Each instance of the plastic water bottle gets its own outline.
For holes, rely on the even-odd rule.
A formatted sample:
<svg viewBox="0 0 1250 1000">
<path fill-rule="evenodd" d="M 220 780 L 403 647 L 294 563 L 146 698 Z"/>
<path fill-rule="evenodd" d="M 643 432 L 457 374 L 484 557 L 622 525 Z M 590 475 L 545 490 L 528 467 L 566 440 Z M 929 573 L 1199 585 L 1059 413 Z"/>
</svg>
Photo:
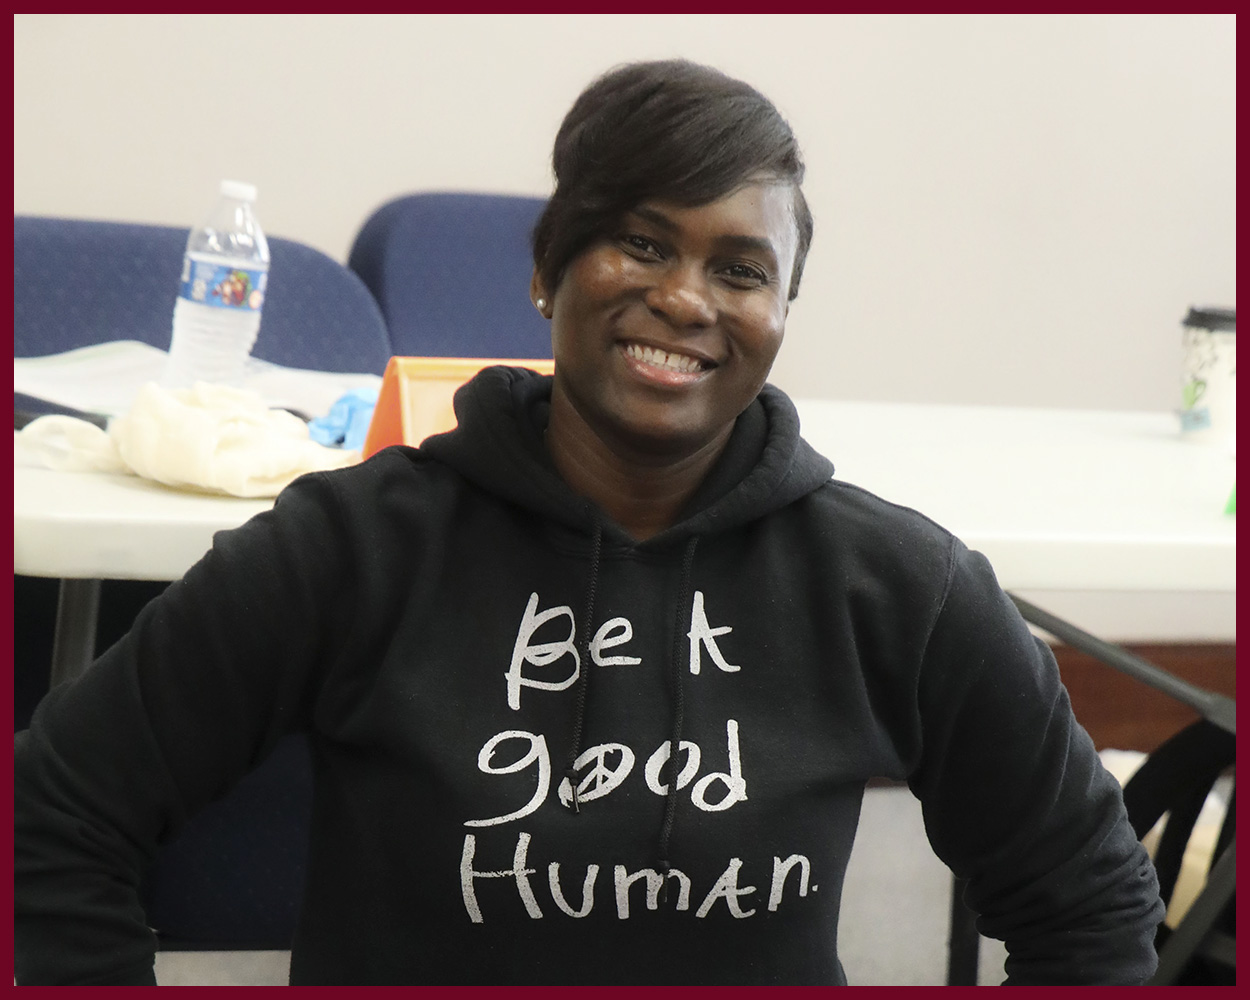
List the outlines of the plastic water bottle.
<svg viewBox="0 0 1250 1000">
<path fill-rule="evenodd" d="M 161 382 L 167 388 L 186 387 L 198 381 L 240 386 L 246 363 L 259 331 L 270 259 L 267 241 L 252 210 L 257 188 L 250 184 L 227 180 L 221 182 L 220 197 L 205 223 L 191 231 L 187 242 L 180 287 L 173 316 L 169 357 Z"/>
</svg>

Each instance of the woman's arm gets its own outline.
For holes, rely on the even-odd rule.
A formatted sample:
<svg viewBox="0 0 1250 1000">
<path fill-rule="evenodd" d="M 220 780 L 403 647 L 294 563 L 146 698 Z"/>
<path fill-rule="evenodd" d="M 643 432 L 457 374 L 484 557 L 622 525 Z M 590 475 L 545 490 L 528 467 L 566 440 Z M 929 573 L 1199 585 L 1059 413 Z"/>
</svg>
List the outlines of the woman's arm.
<svg viewBox="0 0 1250 1000">
<path fill-rule="evenodd" d="M 283 734 L 304 726 L 325 665 L 334 657 L 349 613 L 350 572 L 336 500 L 322 477 L 310 475 L 285 491 L 274 508 L 234 531 L 219 533 L 209 554 L 142 611 L 130 633 L 102 655 L 79 679 L 50 691 L 38 708 L 28 729 L 15 737 L 15 972 L 18 983 L 151 983 L 155 942 L 138 901 L 137 885 L 160 840 L 172 835 L 199 807 L 222 795 L 266 756 Z"/>
<path fill-rule="evenodd" d="M 949 590 L 927 647 L 920 688 L 924 756 L 910 783 L 922 802 L 931 843 L 957 876 L 969 879 L 967 902 L 978 914 L 981 933 L 1006 942 L 1008 984 L 1128 984 L 1146 982 L 1157 964 L 1153 934 L 1164 913 L 1153 866 L 1128 823 L 1118 782 L 1104 769 L 1088 735 L 1075 720 L 1050 649 L 1032 635 L 983 558 L 955 542 Z"/>
</svg>

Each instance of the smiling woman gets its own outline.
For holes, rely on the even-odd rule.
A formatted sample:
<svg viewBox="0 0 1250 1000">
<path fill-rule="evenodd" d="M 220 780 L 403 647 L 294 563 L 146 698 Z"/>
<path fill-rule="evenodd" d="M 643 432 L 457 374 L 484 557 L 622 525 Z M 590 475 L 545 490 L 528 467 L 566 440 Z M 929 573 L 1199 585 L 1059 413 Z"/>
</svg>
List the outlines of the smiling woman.
<svg viewBox="0 0 1250 1000">
<path fill-rule="evenodd" d="M 576 101 L 557 134 L 553 155 L 556 188 L 534 233 L 535 269 L 530 296 L 551 321 L 556 370 L 547 440 L 552 459 L 566 481 L 641 540 L 669 526 L 716 462 L 738 417 L 763 387 L 782 341 L 789 303 L 797 294 L 814 225 L 801 188 L 804 166 L 797 140 L 771 102 L 748 84 L 683 60 L 623 66 L 594 82 Z"/>
<path fill-rule="evenodd" d="M 1163 915 L 1154 869 L 1126 819 L 1120 788 L 1073 717 L 1050 649 L 1031 634 L 984 558 L 927 518 L 832 477 L 833 465 L 802 438 L 795 406 L 767 381 L 812 236 L 798 145 L 776 108 L 753 88 L 702 65 L 671 61 L 627 65 L 598 79 L 576 100 L 555 141 L 556 189 L 534 235 L 533 303 L 551 322 L 555 375 L 491 366 L 456 394 L 457 429 L 380 452 L 358 466 L 299 478 L 269 511 L 216 538 L 211 552 L 142 613 L 132 630 L 78 679 L 51 691 L 15 743 L 15 945 L 18 982 L 152 983 L 154 941 L 135 893 L 154 845 L 255 766 L 288 732 L 308 735 L 317 780 L 307 879 L 289 973 L 294 984 L 845 984 L 837 947 L 841 891 L 868 781 L 906 781 L 921 803 L 933 848 L 965 883 L 982 932 L 1006 941 L 1008 983 L 1142 983 L 1157 966 L 1152 937 Z"/>
<path fill-rule="evenodd" d="M 759 394 L 781 345 L 788 306 L 786 294 L 795 254 L 794 187 L 770 178 L 754 180 L 708 204 L 693 207 L 649 200 L 623 216 L 616 231 L 595 240 L 569 264 L 554 292 L 548 297 L 536 272 L 533 286 L 534 298 L 546 298 L 556 364 L 547 444 L 556 467 L 573 488 L 594 500 L 636 538 L 643 539 L 668 526 L 720 456 L 738 417 Z M 656 473 L 663 476 L 664 490 L 656 490 Z"/>
</svg>

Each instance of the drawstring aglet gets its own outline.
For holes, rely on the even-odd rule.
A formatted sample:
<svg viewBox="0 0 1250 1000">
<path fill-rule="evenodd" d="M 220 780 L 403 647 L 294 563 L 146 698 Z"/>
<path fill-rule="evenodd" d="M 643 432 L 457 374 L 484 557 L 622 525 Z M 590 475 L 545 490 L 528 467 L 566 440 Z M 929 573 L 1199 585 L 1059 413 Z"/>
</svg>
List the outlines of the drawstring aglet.
<svg viewBox="0 0 1250 1000">
<path fill-rule="evenodd" d="M 580 813 L 578 789 L 578 781 L 576 771 L 571 767 L 566 770 L 566 777 L 569 782 L 571 793 L 571 800 L 570 807 L 575 814 Z"/>
<path fill-rule="evenodd" d="M 667 905 L 668 899 L 669 874 L 671 867 L 667 860 L 663 860 L 658 863 L 662 880 L 659 897 L 659 902 L 664 905 Z"/>
</svg>

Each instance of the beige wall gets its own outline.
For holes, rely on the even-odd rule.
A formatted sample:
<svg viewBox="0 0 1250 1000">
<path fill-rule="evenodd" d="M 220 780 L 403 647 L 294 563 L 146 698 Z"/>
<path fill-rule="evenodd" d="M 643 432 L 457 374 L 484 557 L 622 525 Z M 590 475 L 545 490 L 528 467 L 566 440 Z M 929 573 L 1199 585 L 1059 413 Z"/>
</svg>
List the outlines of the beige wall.
<svg viewBox="0 0 1250 1000">
<path fill-rule="evenodd" d="M 1180 318 L 1190 304 L 1235 305 L 1235 21 L 1232 15 L 1055 16 L 425 15 L 15 15 L 15 212 L 189 224 L 204 214 L 222 176 L 255 182 L 265 230 L 309 243 L 343 261 L 358 225 L 384 199 L 424 187 L 547 193 L 550 138 L 573 96 L 592 76 L 620 60 L 678 55 L 712 63 L 757 85 L 786 112 L 805 147 L 817 236 L 774 381 L 794 394 L 854 399 L 1165 409 L 1174 406 Z"/>
</svg>

